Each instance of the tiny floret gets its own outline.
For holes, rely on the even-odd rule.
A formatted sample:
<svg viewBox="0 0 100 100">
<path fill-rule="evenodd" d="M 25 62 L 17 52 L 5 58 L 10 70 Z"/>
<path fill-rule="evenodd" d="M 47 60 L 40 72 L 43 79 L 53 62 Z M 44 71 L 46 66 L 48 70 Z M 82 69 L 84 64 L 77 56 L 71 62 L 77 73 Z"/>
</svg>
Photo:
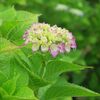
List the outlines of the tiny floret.
<svg viewBox="0 0 100 100">
<path fill-rule="evenodd" d="M 24 33 L 23 38 L 25 40 L 24 45 L 26 45 L 31 44 L 32 46 L 32 50 L 33 52 L 37 51 L 46 52 L 50 52 L 53 57 L 55 57 L 60 53 L 70 52 L 71 49 L 75 49 L 77 47 L 76 45 L 75 38 L 72 34 L 72 33 L 67 30 L 63 28 L 63 29 L 59 27 L 55 26 L 57 25 L 51 26 L 49 24 L 41 23 L 33 23 L 33 25 Z"/>
</svg>

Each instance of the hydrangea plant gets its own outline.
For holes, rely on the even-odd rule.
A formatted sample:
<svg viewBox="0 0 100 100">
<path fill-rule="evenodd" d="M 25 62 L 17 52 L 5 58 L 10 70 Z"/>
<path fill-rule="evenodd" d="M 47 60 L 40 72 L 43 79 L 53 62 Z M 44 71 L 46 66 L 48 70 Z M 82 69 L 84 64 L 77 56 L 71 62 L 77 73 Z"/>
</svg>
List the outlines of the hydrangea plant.
<svg viewBox="0 0 100 100">
<path fill-rule="evenodd" d="M 69 83 L 67 79 L 63 76 L 68 77 L 68 75 L 65 76 L 65 72 L 67 73 L 71 71 L 75 72 L 83 70 L 90 67 L 88 67 L 79 65 L 72 62 L 73 57 L 74 58 L 75 54 L 72 55 L 74 56 L 67 55 L 70 54 L 70 49 L 76 49 L 76 45 L 75 38 L 72 34 L 72 33 L 65 29 L 55 26 L 51 26 L 47 24 L 43 23 L 38 23 L 38 16 L 37 14 L 33 14 L 25 11 L 16 11 L 13 7 L 8 9 L 0 12 L 0 65 L 0 100 L 72 100 L 72 97 L 100 96 L 100 94 L 92 91 L 81 86 L 79 86 L 73 83 Z M 24 31 L 26 33 L 23 35 Z M 73 52 L 74 53 L 77 51 Z"/>
</svg>

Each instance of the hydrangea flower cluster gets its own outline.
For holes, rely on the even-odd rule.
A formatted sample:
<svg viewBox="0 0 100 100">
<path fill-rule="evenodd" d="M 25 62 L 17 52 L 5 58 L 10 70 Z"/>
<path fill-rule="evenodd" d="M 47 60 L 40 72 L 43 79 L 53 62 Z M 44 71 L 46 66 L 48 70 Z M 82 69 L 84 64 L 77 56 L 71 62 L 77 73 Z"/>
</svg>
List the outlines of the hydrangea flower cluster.
<svg viewBox="0 0 100 100">
<path fill-rule="evenodd" d="M 75 39 L 71 32 L 70 32 L 67 30 L 63 28 L 63 29 L 59 27 L 55 26 L 57 25 L 51 26 L 49 24 L 41 23 L 33 23 L 33 25 L 27 30 L 23 36 L 23 38 L 25 41 L 24 45 L 25 44 L 26 45 L 31 43 L 32 44 L 32 48 L 33 52 L 37 51 L 39 50 L 43 52 L 47 52 L 47 51 L 51 53 L 53 57 L 56 57 L 59 53 L 70 52 L 71 48 L 73 49 L 76 48 L 76 44 Z"/>
</svg>

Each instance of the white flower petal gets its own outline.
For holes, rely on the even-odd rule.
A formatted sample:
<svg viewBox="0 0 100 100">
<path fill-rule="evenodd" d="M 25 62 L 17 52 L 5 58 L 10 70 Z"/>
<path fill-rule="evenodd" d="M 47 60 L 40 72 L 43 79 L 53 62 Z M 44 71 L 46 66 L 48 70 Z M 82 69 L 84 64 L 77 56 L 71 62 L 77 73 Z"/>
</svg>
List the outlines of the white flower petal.
<svg viewBox="0 0 100 100">
<path fill-rule="evenodd" d="M 33 52 L 39 50 L 39 44 L 35 43 L 32 45 L 32 50 Z"/>
<path fill-rule="evenodd" d="M 47 52 L 48 50 L 48 46 L 44 45 L 41 45 L 41 51 L 43 52 Z"/>
</svg>

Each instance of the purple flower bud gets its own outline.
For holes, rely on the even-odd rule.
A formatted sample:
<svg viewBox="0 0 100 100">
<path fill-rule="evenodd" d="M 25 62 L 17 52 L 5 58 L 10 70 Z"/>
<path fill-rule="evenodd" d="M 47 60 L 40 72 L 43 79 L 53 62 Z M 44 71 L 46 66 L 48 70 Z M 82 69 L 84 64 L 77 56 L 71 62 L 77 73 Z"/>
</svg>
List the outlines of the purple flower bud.
<svg viewBox="0 0 100 100">
<path fill-rule="evenodd" d="M 71 41 L 71 48 L 76 48 L 77 47 L 76 42 L 74 36 Z"/>
<path fill-rule="evenodd" d="M 72 33 L 70 31 L 67 35 L 69 39 L 72 39 L 73 37 Z"/>
<path fill-rule="evenodd" d="M 56 44 L 52 44 L 50 47 L 50 50 L 49 50 L 52 56 L 55 57 L 58 55 L 59 51 L 57 50 L 59 50 L 57 45 Z"/>
<path fill-rule="evenodd" d="M 28 31 L 26 31 L 23 36 L 23 39 L 26 40 L 28 35 Z"/>
<path fill-rule="evenodd" d="M 65 51 L 65 45 L 66 44 L 62 43 L 58 45 L 59 52 L 64 53 Z"/>
<path fill-rule="evenodd" d="M 54 57 L 56 57 L 58 55 L 58 51 L 51 51 L 51 55 Z"/>
</svg>

